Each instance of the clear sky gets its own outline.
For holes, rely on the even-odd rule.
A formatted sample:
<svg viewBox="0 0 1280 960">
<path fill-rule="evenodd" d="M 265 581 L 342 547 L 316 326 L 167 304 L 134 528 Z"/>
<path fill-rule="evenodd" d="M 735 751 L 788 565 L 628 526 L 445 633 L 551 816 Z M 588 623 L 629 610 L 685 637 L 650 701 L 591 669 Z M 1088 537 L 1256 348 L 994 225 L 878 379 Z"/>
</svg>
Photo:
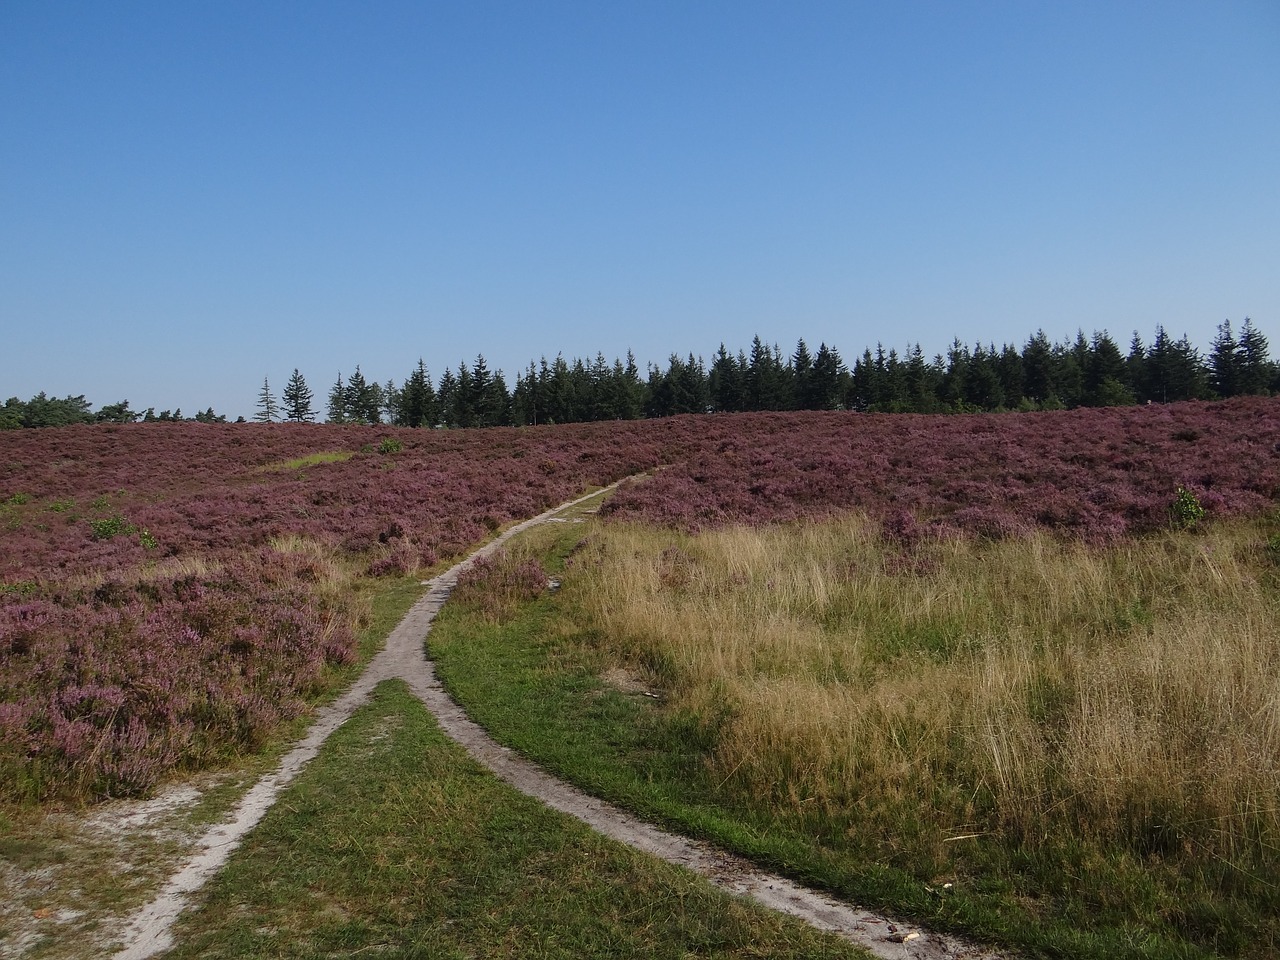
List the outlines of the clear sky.
<svg viewBox="0 0 1280 960">
<path fill-rule="evenodd" d="M 421 355 L 434 375 L 480 354 L 509 377 L 537 357 L 635 354 L 641 363 L 748 346 L 754 333 L 790 353 L 798 338 L 835 345 L 850 363 L 865 345 L 920 343 L 931 356 L 953 340 L 1022 344 L 1039 327 L 1056 341 L 1105 327 L 1125 346 L 1135 329 L 1148 341 L 1157 323 L 1205 348 L 1220 321 L 1250 316 L 1280 354 L 1280 3 L 1275 0 L 992 2 L 660 0 L 381 2 L 83 2 L 4 0 L 0 19 L 0 397 L 84 393 L 95 408 L 110 402 L 250 416 L 264 376 L 278 393 L 297 366 L 321 401 L 340 371 L 401 382 Z"/>
</svg>

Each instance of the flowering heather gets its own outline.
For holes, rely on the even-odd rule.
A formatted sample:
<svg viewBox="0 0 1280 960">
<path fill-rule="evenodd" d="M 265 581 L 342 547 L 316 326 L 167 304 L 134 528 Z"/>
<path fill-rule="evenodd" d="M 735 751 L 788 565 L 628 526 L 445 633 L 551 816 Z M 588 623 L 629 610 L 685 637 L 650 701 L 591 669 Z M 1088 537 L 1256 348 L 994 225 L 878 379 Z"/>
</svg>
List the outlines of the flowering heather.
<svg viewBox="0 0 1280 960">
<path fill-rule="evenodd" d="M 549 581 L 547 573 L 537 559 L 517 556 L 503 550 L 476 560 L 461 575 L 452 596 L 453 602 L 473 609 L 492 622 L 503 622 L 516 612 L 522 604 L 538 597 L 547 590 Z"/>
<path fill-rule="evenodd" d="M 906 517 L 937 530 L 956 530 L 1001 539 L 1038 527 L 1084 541 L 1105 541 L 1166 526 L 1180 487 L 1192 492 L 1211 518 L 1261 513 L 1274 503 L 1280 490 L 1280 400 L 1250 399 L 1219 402 L 1003 415 L 958 416 L 811 414 L 767 414 L 718 417 L 699 421 L 701 438 L 690 455 L 643 481 L 626 485 L 603 509 L 611 517 L 661 523 L 692 530 L 736 523 L 759 524 L 863 510 L 886 519 L 891 537 L 915 528 Z"/>
<path fill-rule="evenodd" d="M 34 799 L 57 795 L 104 796 L 143 792 L 177 766 L 192 767 L 258 744 L 272 728 L 306 708 L 306 701 L 332 683 L 332 668 L 353 660 L 356 609 L 332 584 L 335 555 L 374 575 L 403 575 L 457 554 L 493 530 L 650 464 L 657 458 L 642 442 L 610 443 L 608 427 L 569 431 L 395 432 L 402 449 L 379 443 L 389 432 L 368 427 L 153 425 L 0 433 L 0 792 L 0 796 Z M 329 451 L 349 451 L 351 456 L 314 456 Z"/>
</svg>

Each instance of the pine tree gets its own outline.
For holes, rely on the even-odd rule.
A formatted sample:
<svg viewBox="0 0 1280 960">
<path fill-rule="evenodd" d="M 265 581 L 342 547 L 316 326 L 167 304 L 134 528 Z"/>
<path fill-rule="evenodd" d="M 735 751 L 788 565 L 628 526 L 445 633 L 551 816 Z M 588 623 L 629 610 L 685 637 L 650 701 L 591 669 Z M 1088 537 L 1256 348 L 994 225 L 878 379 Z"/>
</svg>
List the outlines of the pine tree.
<svg viewBox="0 0 1280 960">
<path fill-rule="evenodd" d="M 446 367 L 440 379 L 437 394 L 438 424 L 445 427 L 457 427 L 454 417 L 454 412 L 458 391 L 458 382 L 452 370 Z"/>
<path fill-rule="evenodd" d="M 791 377 L 794 394 L 791 405 L 794 409 L 811 410 L 820 408 L 814 389 L 813 370 L 814 363 L 805 341 L 801 338 L 791 359 Z"/>
<path fill-rule="evenodd" d="M 284 418 L 289 421 L 300 423 L 310 423 L 315 421 L 315 413 L 312 407 L 312 393 L 299 371 L 296 367 L 282 394 Z"/>
<path fill-rule="evenodd" d="M 1271 383 L 1275 379 L 1276 371 L 1268 356 L 1268 342 L 1266 337 L 1254 327 L 1250 318 L 1246 317 L 1243 323 L 1237 343 L 1238 365 L 1238 385 L 1239 393 L 1249 395 L 1267 393 Z"/>
<path fill-rule="evenodd" d="M 348 379 L 344 389 L 346 419 L 362 424 L 376 424 L 381 422 L 382 388 L 376 381 L 372 383 L 368 382 L 357 365 L 356 371 Z"/>
<path fill-rule="evenodd" d="M 1238 350 L 1238 345 L 1229 320 L 1223 320 L 1212 342 L 1209 363 L 1211 384 L 1220 397 L 1231 397 L 1237 395 L 1238 389 L 1240 356 Z"/>
<path fill-rule="evenodd" d="M 258 396 L 257 411 L 254 418 L 256 422 L 269 423 L 273 422 L 279 418 L 279 409 L 275 398 L 270 389 L 268 379 L 264 377 L 264 382 Z"/>
<path fill-rule="evenodd" d="M 337 380 L 330 390 L 327 409 L 327 422 L 339 424 L 345 423 L 349 421 L 347 402 L 347 397 L 343 379 L 339 370 Z"/>
<path fill-rule="evenodd" d="M 810 389 L 813 409 L 832 410 L 838 406 L 841 379 L 844 369 L 839 353 L 833 348 L 828 347 L 823 341 L 814 358 Z"/>
<path fill-rule="evenodd" d="M 402 426 L 431 428 L 436 426 L 438 419 L 436 396 L 424 361 L 420 358 L 417 366 L 405 381 L 400 393 L 400 401 L 398 406 L 396 424 Z"/>
<path fill-rule="evenodd" d="M 1085 405 L 1102 406 L 1122 405 L 1134 402 L 1134 398 L 1124 385 L 1125 360 L 1118 346 L 1105 331 L 1099 332 L 1095 331 L 1084 371 Z"/>
<path fill-rule="evenodd" d="M 468 385 L 469 393 L 469 406 L 474 420 L 473 425 L 482 427 L 496 425 L 496 420 L 500 415 L 500 411 L 495 409 L 494 398 L 491 391 L 493 378 L 483 354 L 479 354 L 473 364 Z"/>
</svg>

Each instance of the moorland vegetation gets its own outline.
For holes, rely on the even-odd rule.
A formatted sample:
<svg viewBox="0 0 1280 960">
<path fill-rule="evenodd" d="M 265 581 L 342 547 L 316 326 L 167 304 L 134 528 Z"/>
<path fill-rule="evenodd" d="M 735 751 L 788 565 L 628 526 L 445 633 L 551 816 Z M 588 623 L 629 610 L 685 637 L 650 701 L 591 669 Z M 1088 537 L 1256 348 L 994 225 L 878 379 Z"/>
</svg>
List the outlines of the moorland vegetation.
<svg viewBox="0 0 1280 960">
<path fill-rule="evenodd" d="M 11 804 L 143 794 L 168 776 L 252 750 L 350 674 L 370 584 L 405 584 L 502 527 L 590 488 L 647 470 L 612 496 L 584 544 L 572 534 L 553 628 L 486 660 L 484 602 L 462 645 L 439 652 L 456 690 L 483 719 L 486 703 L 526 696 L 566 664 L 612 665 L 639 676 L 656 697 L 638 721 L 645 763 L 669 745 L 675 777 L 640 776 L 683 800 L 648 810 L 850 896 L 1029 949 L 1079 956 L 1263 956 L 1276 945 L 1277 745 L 1277 498 L 1280 491 L 1280 400 L 1243 399 L 967 417 L 794 411 L 497 430 L 429 431 L 348 425 L 89 424 L 0 435 L 0 798 Z M 544 556 L 479 569 L 483 590 L 459 593 L 463 615 L 480 597 L 511 597 L 500 622 L 546 607 Z M 562 730 L 542 741 L 590 742 L 591 762 L 612 763 L 609 746 L 631 742 L 593 692 L 579 709 L 604 732 Z M 574 707 L 552 695 L 512 710 L 522 726 L 574 722 Z M 511 691 L 467 692 L 464 664 Z M 645 809 L 641 789 L 618 797 Z"/>
<path fill-rule="evenodd" d="M 439 673 L 471 713 L 502 739 L 594 792 L 847 896 L 1043 957 L 1271 957 L 1280 949 L 1280 537 L 1280 411 L 1273 400 L 1211 406 L 1225 419 L 1157 423 L 1165 413 L 1197 410 L 1188 404 L 1156 411 L 1147 434 L 1112 410 L 1114 436 L 1169 438 L 1145 468 L 1118 456 L 1087 413 L 962 419 L 1006 432 L 988 461 L 956 419 L 864 418 L 859 453 L 898 448 L 877 426 L 897 425 L 903 462 L 868 472 L 897 482 L 829 488 L 815 478 L 846 475 L 813 461 L 833 448 L 781 418 L 740 445 L 624 484 L 591 527 L 549 532 L 472 571 L 431 638 Z M 1234 462 L 1256 471 L 1257 486 L 1231 505 L 1215 499 L 1226 487 L 1183 455 L 1235 419 Z M 933 449 L 945 461 L 971 442 L 976 483 L 957 487 L 914 479 L 904 465 Z M 1092 519 L 1068 523 L 1058 510 L 1075 497 Z M 1131 499 L 1146 482 L 1162 486 L 1161 503 Z M 1038 496 L 1016 494 L 1039 462 Z M 1118 500 L 1112 469 L 1138 482 Z M 976 496 L 983 504 L 956 507 L 948 498 Z M 1038 443 L 1015 426 L 1037 424 Z"/>
</svg>

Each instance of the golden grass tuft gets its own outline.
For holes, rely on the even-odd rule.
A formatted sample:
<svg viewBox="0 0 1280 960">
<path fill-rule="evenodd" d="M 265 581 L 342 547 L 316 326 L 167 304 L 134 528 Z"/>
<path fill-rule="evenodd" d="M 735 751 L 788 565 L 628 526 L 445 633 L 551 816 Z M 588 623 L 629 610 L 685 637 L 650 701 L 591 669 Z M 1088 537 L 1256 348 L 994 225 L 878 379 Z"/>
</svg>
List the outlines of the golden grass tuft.
<svg viewBox="0 0 1280 960">
<path fill-rule="evenodd" d="M 786 804 L 861 811 L 870 827 L 899 816 L 908 803 L 939 845 L 967 831 L 1002 833 L 1020 842 L 1082 836 L 1148 853 L 1172 845 L 1218 858 L 1265 854 L 1280 844 L 1280 607 L 1260 524 L 1221 526 L 1193 535 L 1172 533 L 1104 548 L 1061 543 L 1043 534 L 995 543 L 958 539 L 926 541 L 908 550 L 883 540 L 875 523 L 852 520 L 759 529 L 735 528 L 689 536 L 637 526 L 607 525 L 576 562 L 583 572 L 570 583 L 618 657 L 665 691 L 674 704 L 720 722 L 712 774 L 726 785 Z"/>
</svg>

